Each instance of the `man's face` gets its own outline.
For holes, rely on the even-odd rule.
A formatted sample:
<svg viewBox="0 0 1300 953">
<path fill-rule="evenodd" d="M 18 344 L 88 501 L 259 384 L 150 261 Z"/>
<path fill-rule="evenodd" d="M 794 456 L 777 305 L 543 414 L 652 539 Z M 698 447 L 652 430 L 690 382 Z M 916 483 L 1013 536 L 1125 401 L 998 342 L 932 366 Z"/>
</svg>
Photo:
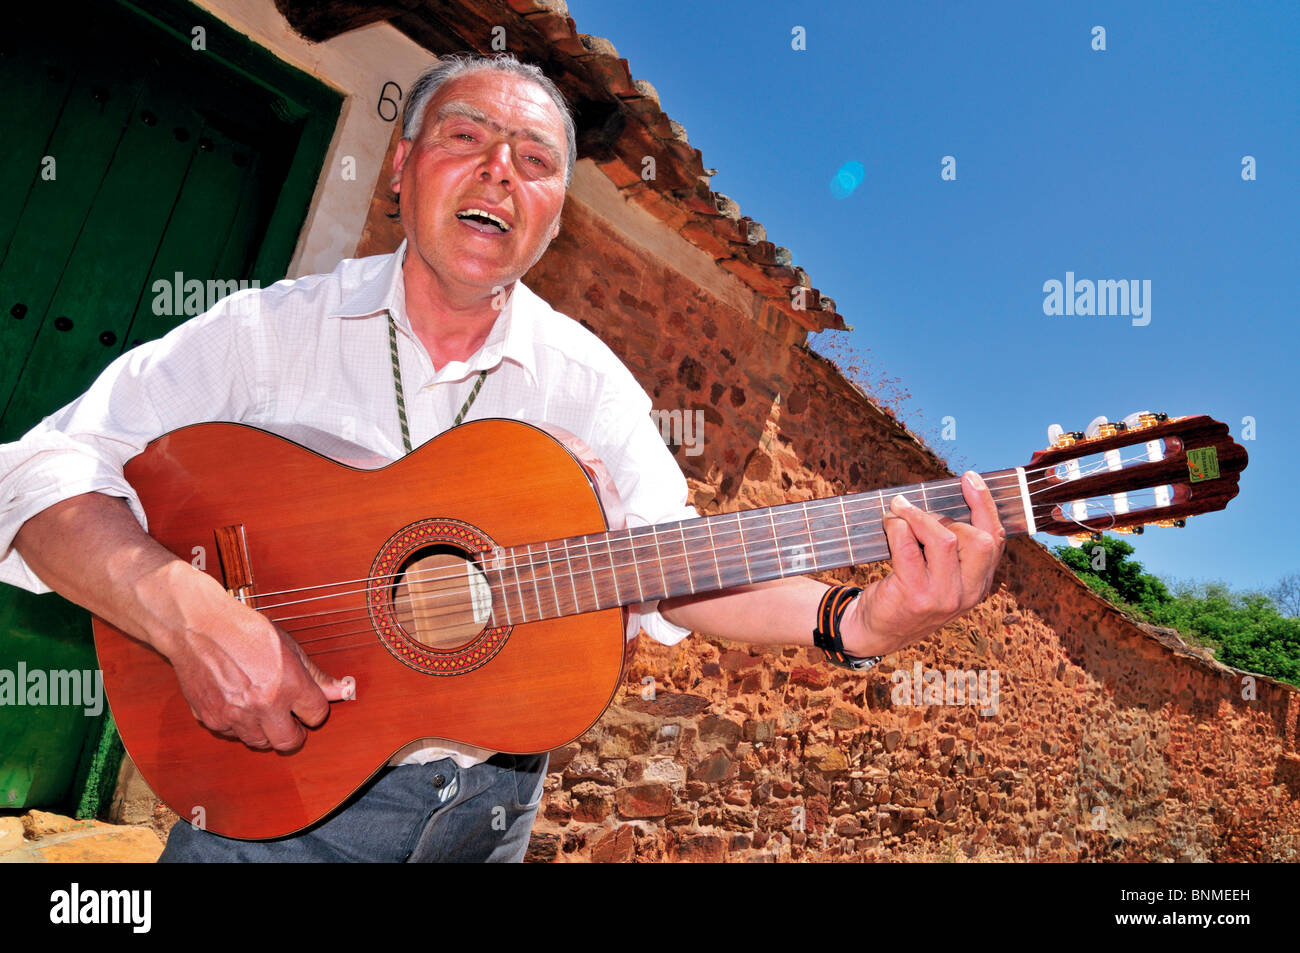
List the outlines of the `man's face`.
<svg viewBox="0 0 1300 953">
<path fill-rule="evenodd" d="M 527 80 L 497 71 L 480 71 L 446 83 L 428 102 L 417 137 L 399 142 L 395 152 L 393 189 L 401 195 L 401 218 L 409 244 L 407 261 L 408 277 L 412 266 L 440 292 L 461 301 L 494 295 L 493 288 L 509 286 L 536 262 L 558 231 L 565 190 L 565 129 L 559 110 L 543 90 Z"/>
</svg>

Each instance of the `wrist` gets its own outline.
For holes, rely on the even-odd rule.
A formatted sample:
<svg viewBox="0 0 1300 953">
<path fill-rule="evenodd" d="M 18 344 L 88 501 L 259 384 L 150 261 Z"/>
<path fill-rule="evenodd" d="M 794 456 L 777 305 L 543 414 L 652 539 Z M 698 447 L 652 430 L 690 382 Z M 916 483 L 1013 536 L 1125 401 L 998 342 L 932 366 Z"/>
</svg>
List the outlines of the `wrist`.
<svg viewBox="0 0 1300 953">
<path fill-rule="evenodd" d="M 865 607 L 867 595 L 865 590 L 857 595 L 846 609 L 841 624 L 841 638 L 846 652 L 855 656 L 882 656 L 888 653 L 888 647 L 884 639 L 880 638 L 867 624 Z"/>
<path fill-rule="evenodd" d="M 858 671 L 868 670 L 880 661 L 883 653 L 875 654 L 862 649 L 862 639 L 853 637 L 855 630 L 861 634 L 863 627 L 860 622 L 854 626 L 854 620 L 859 618 L 860 609 L 855 609 L 855 604 L 863 591 L 857 587 L 839 585 L 828 587 L 819 603 L 813 637 L 814 646 L 820 650 L 828 663 Z"/>
<path fill-rule="evenodd" d="M 179 559 L 172 559 L 145 572 L 137 580 L 133 588 L 141 615 L 137 628 L 138 636 L 171 661 L 187 647 L 189 634 L 197 628 L 196 619 L 207 614 L 206 606 L 216 598 L 227 608 L 228 595 L 212 577 Z"/>
</svg>

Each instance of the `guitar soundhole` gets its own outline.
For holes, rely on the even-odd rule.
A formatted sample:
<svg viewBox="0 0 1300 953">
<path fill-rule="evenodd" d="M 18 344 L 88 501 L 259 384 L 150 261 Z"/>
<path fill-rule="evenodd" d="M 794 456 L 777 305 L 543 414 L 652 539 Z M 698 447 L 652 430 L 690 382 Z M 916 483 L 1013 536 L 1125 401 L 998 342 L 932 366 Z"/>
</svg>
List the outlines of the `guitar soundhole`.
<svg viewBox="0 0 1300 953">
<path fill-rule="evenodd" d="M 411 639 L 436 650 L 451 651 L 466 645 L 481 633 L 491 618 L 492 599 L 490 586 L 481 568 L 463 551 L 451 546 L 439 545 L 422 548 L 415 552 L 403 563 L 392 590 L 392 606 L 397 622 Z"/>
</svg>

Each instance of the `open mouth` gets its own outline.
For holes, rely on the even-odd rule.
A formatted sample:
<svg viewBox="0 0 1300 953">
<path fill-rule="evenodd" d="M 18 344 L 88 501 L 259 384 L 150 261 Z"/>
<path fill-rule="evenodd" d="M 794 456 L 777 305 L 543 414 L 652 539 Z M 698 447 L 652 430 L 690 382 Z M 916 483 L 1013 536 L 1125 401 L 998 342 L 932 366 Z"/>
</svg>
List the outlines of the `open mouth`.
<svg viewBox="0 0 1300 953">
<path fill-rule="evenodd" d="M 469 208 L 456 213 L 459 220 L 468 224 L 481 232 L 489 234 L 504 234 L 511 231 L 511 226 L 500 217 L 489 212 L 476 208 Z"/>
</svg>

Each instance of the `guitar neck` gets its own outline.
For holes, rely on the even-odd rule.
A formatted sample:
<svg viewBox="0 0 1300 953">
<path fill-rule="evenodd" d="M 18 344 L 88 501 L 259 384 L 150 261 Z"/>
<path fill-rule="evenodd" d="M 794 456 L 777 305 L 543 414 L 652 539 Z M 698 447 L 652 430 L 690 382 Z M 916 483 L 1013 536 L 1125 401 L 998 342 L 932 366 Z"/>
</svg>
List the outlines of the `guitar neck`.
<svg viewBox="0 0 1300 953">
<path fill-rule="evenodd" d="M 892 497 L 902 494 L 918 508 L 967 523 L 970 516 L 958 477 L 881 490 L 517 546 L 490 555 L 486 568 L 494 596 L 494 614 L 498 623 L 514 624 L 727 589 L 735 586 L 884 560 L 890 555 L 882 523 Z M 1034 527 L 1022 468 L 983 473 L 1008 536 L 1030 534 Z"/>
</svg>

